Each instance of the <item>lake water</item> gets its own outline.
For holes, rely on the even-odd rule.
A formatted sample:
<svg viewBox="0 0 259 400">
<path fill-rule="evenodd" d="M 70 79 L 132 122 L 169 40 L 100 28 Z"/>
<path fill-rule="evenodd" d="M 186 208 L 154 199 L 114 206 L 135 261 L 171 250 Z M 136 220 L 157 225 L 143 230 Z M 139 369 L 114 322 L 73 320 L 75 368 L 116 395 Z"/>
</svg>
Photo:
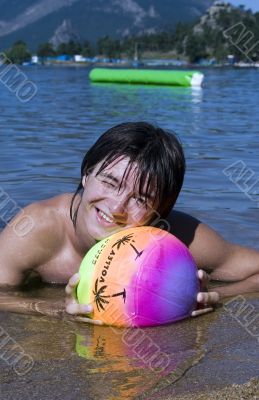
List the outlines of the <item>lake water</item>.
<svg viewBox="0 0 259 400">
<path fill-rule="evenodd" d="M 15 203 L 21 207 L 31 202 L 74 190 L 80 178 L 80 163 L 85 152 L 106 129 L 124 121 L 146 120 L 176 132 L 184 145 L 187 162 L 187 171 L 184 187 L 175 207 L 198 217 L 218 230 L 224 237 L 239 243 L 259 248 L 258 238 L 259 168 L 258 160 L 259 140 L 259 93 L 258 88 L 259 70 L 243 70 L 219 69 L 203 70 L 205 77 L 203 89 L 117 85 L 91 84 L 88 80 L 88 68 L 33 67 L 22 70 L 37 87 L 37 95 L 28 103 L 21 103 L 13 93 L 0 83 L 0 194 L 6 192 Z M 82 399 L 134 398 L 160 380 L 161 376 L 146 364 L 136 351 L 132 353 L 132 348 L 124 338 L 125 332 L 104 327 L 97 327 L 36 317 L 1 313 L 1 327 L 28 352 L 35 362 L 34 369 L 25 376 L 18 376 L 9 364 L 0 359 L 1 372 L 0 377 L 4 399 L 42 398 Z M 241 383 L 259 373 L 258 363 L 254 351 L 254 340 L 244 329 L 228 319 L 225 313 L 220 311 L 198 319 L 184 322 L 172 326 L 145 330 L 146 337 L 153 343 L 159 343 L 161 354 L 171 354 L 164 387 L 184 376 L 186 386 L 190 385 L 185 373 L 194 365 L 201 365 L 201 372 L 194 376 L 193 385 L 203 374 L 202 365 L 207 366 L 206 370 L 209 375 L 204 382 L 197 383 L 197 392 L 209 382 L 216 387 L 233 382 Z M 63 288 L 47 288 L 15 295 L 58 299 L 64 295 Z M 236 352 L 243 363 L 242 373 L 234 370 Z M 0 227 L 4 226 L 4 218 L 0 214 Z M 177 375 L 169 375 L 178 368 Z M 236 174 L 231 167 L 235 162 Z M 219 360 L 221 365 L 215 364 L 214 360 Z M 227 175 L 231 171 L 232 181 Z M 219 375 L 223 363 L 225 367 Z"/>
<path fill-rule="evenodd" d="M 37 87 L 37 95 L 26 103 L 22 103 L 4 85 L 0 85 L 0 186 L 21 207 L 31 202 L 75 189 L 80 175 L 80 163 L 85 152 L 106 129 L 118 123 L 125 121 L 146 120 L 176 132 L 184 145 L 187 161 L 187 173 L 183 189 L 177 203 L 177 208 L 192 213 L 219 230 L 225 237 L 240 242 L 245 240 L 246 244 L 256 245 L 258 241 L 257 225 L 259 195 L 259 166 L 258 161 L 259 139 L 259 115 L 258 111 L 259 97 L 258 88 L 259 70 L 242 70 L 220 69 L 204 70 L 205 78 L 203 89 L 100 84 L 91 84 L 88 79 L 88 68 L 47 68 L 35 67 L 22 70 Z M 242 175 L 237 186 L 226 175 L 223 170 L 238 162 L 237 169 Z"/>
</svg>

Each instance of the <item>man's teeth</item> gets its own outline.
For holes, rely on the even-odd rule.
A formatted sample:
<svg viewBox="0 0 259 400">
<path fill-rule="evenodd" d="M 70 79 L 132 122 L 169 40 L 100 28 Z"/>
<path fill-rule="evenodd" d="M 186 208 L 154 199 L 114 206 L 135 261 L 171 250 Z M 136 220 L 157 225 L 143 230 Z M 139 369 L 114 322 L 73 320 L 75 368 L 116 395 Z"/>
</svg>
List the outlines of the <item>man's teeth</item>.
<svg viewBox="0 0 259 400">
<path fill-rule="evenodd" d="M 104 219 L 108 222 L 111 223 L 114 221 L 112 219 L 108 217 L 105 213 L 100 210 L 99 209 L 99 213 L 103 219 Z"/>
</svg>

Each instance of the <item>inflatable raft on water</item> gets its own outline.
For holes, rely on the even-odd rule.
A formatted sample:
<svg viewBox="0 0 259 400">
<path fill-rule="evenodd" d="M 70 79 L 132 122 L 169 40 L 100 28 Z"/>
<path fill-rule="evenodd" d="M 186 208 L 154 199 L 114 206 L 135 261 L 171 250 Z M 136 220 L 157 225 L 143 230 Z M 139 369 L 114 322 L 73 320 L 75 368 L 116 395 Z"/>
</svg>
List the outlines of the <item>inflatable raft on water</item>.
<svg viewBox="0 0 259 400">
<path fill-rule="evenodd" d="M 163 70 L 135 69 L 121 69 L 99 68 L 95 68 L 90 71 L 89 78 L 92 82 L 122 83 L 135 84 L 167 85 L 175 86 L 196 87 L 200 87 L 202 84 L 204 78 L 203 74 L 197 71 Z"/>
</svg>

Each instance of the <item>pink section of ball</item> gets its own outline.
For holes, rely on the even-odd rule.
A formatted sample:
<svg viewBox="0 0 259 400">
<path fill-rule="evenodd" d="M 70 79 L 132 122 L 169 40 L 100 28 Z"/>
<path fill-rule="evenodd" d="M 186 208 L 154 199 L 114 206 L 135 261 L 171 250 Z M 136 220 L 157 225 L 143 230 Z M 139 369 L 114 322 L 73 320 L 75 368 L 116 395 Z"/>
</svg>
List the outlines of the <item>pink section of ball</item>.
<svg viewBox="0 0 259 400">
<path fill-rule="evenodd" d="M 130 287 L 127 291 L 126 311 L 133 326 L 143 326 L 158 325 L 177 321 L 189 316 L 196 307 L 196 297 L 199 290 L 199 282 L 197 278 L 197 269 L 194 261 L 187 248 L 177 239 L 169 233 L 165 238 L 151 242 L 145 252 L 145 257 L 138 259 L 139 267 L 138 271 L 134 275 Z"/>
</svg>

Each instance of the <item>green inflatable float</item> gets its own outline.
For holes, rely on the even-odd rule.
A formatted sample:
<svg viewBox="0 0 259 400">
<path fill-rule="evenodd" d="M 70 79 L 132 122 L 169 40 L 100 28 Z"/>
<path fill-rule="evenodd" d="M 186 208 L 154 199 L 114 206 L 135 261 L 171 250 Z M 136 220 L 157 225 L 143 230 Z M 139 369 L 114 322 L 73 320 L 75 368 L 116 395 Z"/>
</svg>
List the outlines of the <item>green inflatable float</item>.
<svg viewBox="0 0 259 400">
<path fill-rule="evenodd" d="M 137 84 L 166 85 L 178 86 L 193 87 L 200 87 L 202 84 L 204 78 L 203 74 L 197 71 L 168 70 L 134 69 L 122 69 L 100 68 L 95 68 L 90 71 L 89 78 L 92 82 L 120 83 Z"/>
</svg>

